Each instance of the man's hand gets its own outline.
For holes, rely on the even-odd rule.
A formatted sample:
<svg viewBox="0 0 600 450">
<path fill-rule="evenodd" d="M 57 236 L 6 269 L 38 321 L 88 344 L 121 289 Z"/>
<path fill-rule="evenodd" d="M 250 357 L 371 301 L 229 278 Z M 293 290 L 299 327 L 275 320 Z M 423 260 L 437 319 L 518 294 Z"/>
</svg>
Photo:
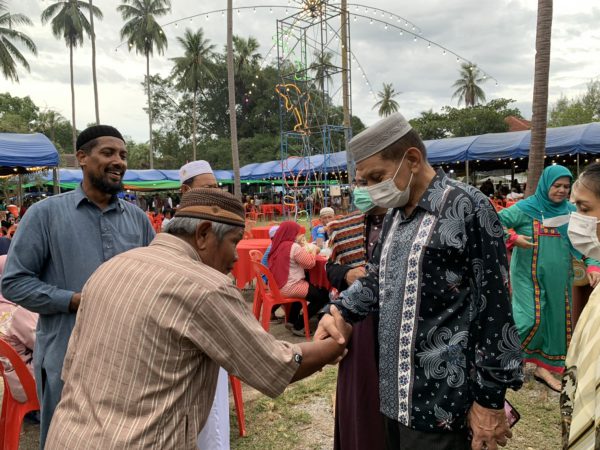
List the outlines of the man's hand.
<svg viewBox="0 0 600 450">
<path fill-rule="evenodd" d="M 499 446 L 504 447 L 512 436 L 504 409 L 496 410 L 483 407 L 476 402 L 474 402 L 469 411 L 467 421 L 469 427 L 472 433 L 472 439 L 471 446 L 472 450 L 497 450 Z"/>
<path fill-rule="evenodd" d="M 537 245 L 530 241 L 532 238 L 528 236 L 521 235 L 520 234 L 516 240 L 515 239 L 514 246 L 525 249 L 530 249 L 536 246 Z"/>
<path fill-rule="evenodd" d="M 330 337 L 336 341 L 340 345 L 345 345 L 349 336 L 345 336 L 344 326 L 341 324 L 340 319 L 336 320 L 334 314 L 338 315 L 345 325 L 349 326 L 343 319 L 340 312 L 335 306 L 330 306 L 330 314 L 325 314 L 320 321 L 314 335 L 313 340 L 323 340 Z M 342 329 L 338 329 L 339 325 Z"/>
<path fill-rule="evenodd" d="M 345 280 L 348 285 L 349 286 L 353 284 L 357 279 L 362 278 L 366 276 L 366 270 L 364 266 L 360 266 L 349 270 L 346 274 L 345 276 Z"/>
<path fill-rule="evenodd" d="M 587 276 L 589 283 L 592 288 L 596 287 L 600 281 L 600 272 L 594 272 L 596 271 L 592 272 L 587 272 Z"/>
<path fill-rule="evenodd" d="M 81 293 L 74 293 L 72 297 L 69 306 L 69 311 L 73 313 L 77 311 L 79 307 L 81 299 Z"/>
<path fill-rule="evenodd" d="M 341 333 L 343 337 L 345 342 L 348 342 L 351 336 L 352 332 L 352 325 L 346 322 L 338 308 L 332 305 L 330 309 L 331 314 L 334 319 L 334 323 L 337 330 Z"/>
</svg>

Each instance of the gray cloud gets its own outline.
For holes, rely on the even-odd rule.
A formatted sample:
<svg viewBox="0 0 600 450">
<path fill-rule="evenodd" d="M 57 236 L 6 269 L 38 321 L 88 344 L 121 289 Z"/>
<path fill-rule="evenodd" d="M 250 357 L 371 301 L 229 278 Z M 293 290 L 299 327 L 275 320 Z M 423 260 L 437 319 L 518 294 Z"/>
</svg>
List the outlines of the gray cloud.
<svg viewBox="0 0 600 450">
<path fill-rule="evenodd" d="M 385 30 L 383 25 L 359 19 L 354 23 L 351 9 L 352 48 L 376 92 L 384 82 L 391 82 L 401 94 L 397 98 L 404 113 L 411 118 L 428 109 L 438 110 L 451 102 L 452 84 L 457 77 L 459 66 L 454 58 L 434 46 L 427 48 L 427 39 L 437 42 L 472 61 L 500 82 L 485 82 L 484 87 L 489 100 L 501 96 L 514 98 L 525 116 L 530 115 L 532 93 L 536 16 L 535 3 L 528 0 L 483 0 L 476 2 L 470 0 L 403 2 L 401 9 L 397 0 L 361 0 L 372 8 L 366 13 L 371 17 L 374 6 L 401 14 L 423 30 L 417 43 L 392 28 Z M 135 140 L 147 140 L 147 121 L 142 109 L 145 103 L 145 96 L 140 84 L 145 73 L 145 59 L 122 46 L 115 52 L 121 41 L 119 33 L 123 22 L 116 8 L 120 0 L 96 1 L 104 13 L 104 20 L 96 22 L 98 69 L 101 115 L 125 127 Z M 579 0 L 575 2 L 555 2 L 550 90 L 552 101 L 563 95 L 579 95 L 591 77 L 600 76 L 600 63 L 597 56 L 600 46 L 596 25 L 600 19 L 600 9 L 593 0 Z M 39 58 L 29 57 L 33 73 L 21 75 L 21 84 L 9 86 L 14 95 L 30 95 L 37 103 L 58 109 L 70 118 L 70 97 L 68 51 L 63 41 L 52 37 L 50 25 L 42 26 L 39 19 L 42 9 L 51 3 L 37 0 L 13 0 L 8 2 L 11 10 L 28 14 L 35 22 L 34 26 L 24 30 L 37 42 Z M 168 74 L 171 66 L 169 59 L 182 52 L 175 37 L 183 35 L 185 29 L 201 27 L 220 52 L 225 44 L 225 18 L 213 13 L 208 20 L 203 16 L 164 27 L 170 43 L 164 55 L 154 55 L 151 61 L 151 72 Z M 255 36 L 261 44 L 261 52 L 265 56 L 271 47 L 276 30 L 276 19 L 285 16 L 284 8 L 274 8 L 272 15 L 267 9 L 246 10 L 234 15 L 235 34 Z M 93 118 L 93 99 L 91 87 L 91 49 L 87 39 L 82 48 L 76 50 L 75 71 L 78 123 L 86 124 Z M 378 119 L 372 108 L 374 101 L 355 64 L 353 70 L 353 110 L 368 124 Z M 170 16 L 160 20 L 163 24 L 193 14 L 223 8 L 224 2 L 216 0 L 173 0 L 173 10 Z M 257 1 L 237 0 L 236 6 L 256 5 Z M 271 3 L 288 4 L 285 0 Z"/>
</svg>

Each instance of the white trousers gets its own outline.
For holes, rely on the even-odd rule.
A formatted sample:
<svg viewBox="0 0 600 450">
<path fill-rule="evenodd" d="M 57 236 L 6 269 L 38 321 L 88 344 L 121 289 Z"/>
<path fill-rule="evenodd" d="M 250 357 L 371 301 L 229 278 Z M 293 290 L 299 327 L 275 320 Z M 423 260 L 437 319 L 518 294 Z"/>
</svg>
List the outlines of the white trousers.
<svg viewBox="0 0 600 450">
<path fill-rule="evenodd" d="M 220 367 L 218 378 L 217 387 L 213 404 L 207 420 L 203 428 L 198 436 L 197 445 L 199 450 L 230 450 L 230 427 L 229 404 L 229 384 L 227 371 Z"/>
</svg>

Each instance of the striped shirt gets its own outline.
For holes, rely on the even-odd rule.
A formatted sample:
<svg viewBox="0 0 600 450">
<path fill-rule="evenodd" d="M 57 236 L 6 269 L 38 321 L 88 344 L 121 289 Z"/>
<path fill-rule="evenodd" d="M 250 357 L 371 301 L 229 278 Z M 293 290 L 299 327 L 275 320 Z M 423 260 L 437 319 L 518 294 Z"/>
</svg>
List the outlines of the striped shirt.
<svg viewBox="0 0 600 450">
<path fill-rule="evenodd" d="M 63 377 L 66 385 L 52 422 L 46 449 L 195 449 L 197 435 L 209 414 L 215 391 L 219 366 L 265 394 L 274 397 L 283 391 L 298 367 L 292 355 L 302 352 L 298 347 L 276 339 L 264 331 L 252 315 L 229 278 L 201 262 L 197 253 L 189 244 L 172 235 L 160 233 L 149 246 L 124 253 L 103 264 L 85 285 L 81 305 L 64 364 Z"/>
<path fill-rule="evenodd" d="M 367 254 L 365 244 L 366 235 L 365 230 L 365 215 L 358 213 L 354 213 L 329 224 L 330 234 L 329 245 L 332 249 L 329 261 L 334 264 L 342 264 L 352 268 L 361 266 L 366 264 Z"/>
<path fill-rule="evenodd" d="M 296 243 L 294 243 L 291 248 L 290 253 L 290 264 L 288 280 L 285 285 L 281 288 L 281 293 L 285 296 L 295 298 L 304 298 L 308 295 L 309 283 L 306 279 L 305 271 L 313 268 L 316 263 L 315 255 L 311 254 L 302 246 Z"/>
</svg>

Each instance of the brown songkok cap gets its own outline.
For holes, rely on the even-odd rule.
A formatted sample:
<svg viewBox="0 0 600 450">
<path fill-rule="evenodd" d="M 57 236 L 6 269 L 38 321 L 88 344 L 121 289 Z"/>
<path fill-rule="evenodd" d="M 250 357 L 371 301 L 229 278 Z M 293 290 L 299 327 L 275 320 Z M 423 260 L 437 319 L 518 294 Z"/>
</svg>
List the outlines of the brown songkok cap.
<svg viewBox="0 0 600 450">
<path fill-rule="evenodd" d="M 241 227 L 245 227 L 245 211 L 242 203 L 236 197 L 225 191 L 213 188 L 196 188 L 188 191 L 182 195 L 180 206 L 175 213 L 175 217 L 185 217 L 202 219 Z"/>
</svg>

